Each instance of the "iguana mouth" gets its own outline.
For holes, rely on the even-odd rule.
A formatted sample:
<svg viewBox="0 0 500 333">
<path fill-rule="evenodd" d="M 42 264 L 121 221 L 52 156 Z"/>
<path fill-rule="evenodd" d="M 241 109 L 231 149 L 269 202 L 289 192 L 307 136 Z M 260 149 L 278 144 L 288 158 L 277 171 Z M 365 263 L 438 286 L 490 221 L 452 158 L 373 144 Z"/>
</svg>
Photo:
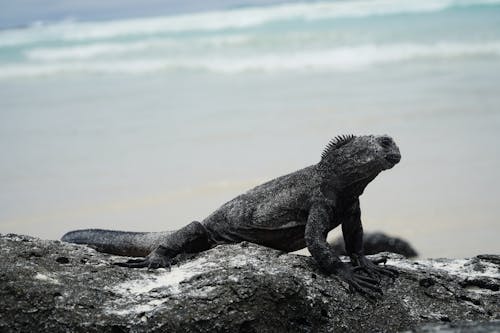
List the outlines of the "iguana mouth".
<svg viewBox="0 0 500 333">
<path fill-rule="evenodd" d="M 399 154 L 388 154 L 385 158 L 387 161 L 393 164 L 397 164 L 401 159 L 401 155 Z"/>
</svg>

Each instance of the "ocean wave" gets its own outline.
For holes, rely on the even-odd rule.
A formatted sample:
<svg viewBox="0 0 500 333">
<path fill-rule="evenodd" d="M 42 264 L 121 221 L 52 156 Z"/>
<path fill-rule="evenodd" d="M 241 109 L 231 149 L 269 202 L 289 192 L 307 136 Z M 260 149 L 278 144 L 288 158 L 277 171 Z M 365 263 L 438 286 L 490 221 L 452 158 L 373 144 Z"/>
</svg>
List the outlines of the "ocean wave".
<svg viewBox="0 0 500 333">
<path fill-rule="evenodd" d="M 181 39 L 153 38 L 135 42 L 126 42 L 120 43 L 116 42 L 83 44 L 71 46 L 45 47 L 37 47 L 26 50 L 24 54 L 28 60 L 47 61 L 74 60 L 82 60 L 106 56 L 111 56 L 130 55 L 135 52 L 146 51 L 156 52 L 160 53 L 165 52 L 179 52 L 183 51 L 192 52 L 198 48 L 202 48 L 205 50 L 211 48 L 218 48 L 230 46 L 238 46 L 248 42 L 252 38 L 242 35 L 232 35 L 228 36 L 212 36 L 201 38 Z"/>
<path fill-rule="evenodd" d="M 426 0 L 417 2 L 411 1 L 372 0 L 368 1 L 330 2 L 300 3 L 278 5 L 267 7 L 250 8 L 226 11 L 220 11 L 165 17 L 126 20 L 103 23 L 84 23 L 80 24 L 81 29 L 68 29 L 63 35 L 63 39 L 70 40 L 103 39 L 134 35 L 146 35 L 160 33 L 175 33 L 193 31 L 217 31 L 229 29 L 241 29 L 254 27 L 275 22 L 291 20 L 303 20 L 310 21 L 329 18 L 350 17 L 362 17 L 366 16 L 413 12 L 424 12 L 441 10 L 454 4 L 456 2 L 447 0 L 433 1 Z"/>
<path fill-rule="evenodd" d="M 202 54 L 198 56 L 130 59 L 118 59 L 107 61 L 61 61 L 46 63 L 30 63 L 19 65 L 10 65 L 0 66 L 0 78 L 24 77 L 29 76 L 47 76 L 62 73 L 100 73 L 135 74 L 154 73 L 159 71 L 178 70 L 210 71 L 219 73 L 234 74 L 250 71 L 265 72 L 322 70 L 323 71 L 350 71 L 359 70 L 373 65 L 423 59 L 447 59 L 460 57 L 483 56 L 487 55 L 500 56 L 500 41 L 485 43 L 455 43 L 411 44 L 363 45 L 311 51 L 261 54 L 250 56 L 207 56 Z"/>
<path fill-rule="evenodd" d="M 25 52 L 26 58 L 32 60 L 50 61 L 67 60 L 79 60 L 88 59 L 99 56 L 108 55 L 114 55 L 144 50 L 152 45 L 148 43 L 140 42 L 138 43 L 128 43 L 124 44 L 116 43 L 104 43 L 89 45 L 67 47 L 49 48 L 37 48 L 31 49 Z"/>
<path fill-rule="evenodd" d="M 35 26 L 25 29 L 0 31 L 0 47 L 10 46 L 50 40 L 76 41 L 91 40 L 98 40 L 129 36 L 147 36 L 168 33 L 219 31 L 229 29 L 241 29 L 257 27 L 266 24 L 293 20 L 304 21 L 310 21 L 341 18 L 349 18 L 414 13 L 436 12 L 449 8 L 456 7 L 500 4 L 500 0 L 423 0 L 419 1 L 407 0 L 360 0 L 358 1 L 339 1 L 283 4 L 264 7 L 256 7 L 159 17 L 121 20 L 102 22 L 65 22 L 49 25 Z"/>
</svg>

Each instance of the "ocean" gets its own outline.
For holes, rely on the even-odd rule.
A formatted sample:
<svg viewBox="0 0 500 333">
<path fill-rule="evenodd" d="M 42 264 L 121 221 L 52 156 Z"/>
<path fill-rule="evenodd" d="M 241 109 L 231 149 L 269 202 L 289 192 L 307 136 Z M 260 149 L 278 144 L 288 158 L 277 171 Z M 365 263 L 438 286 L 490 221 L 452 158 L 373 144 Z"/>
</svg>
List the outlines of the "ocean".
<svg viewBox="0 0 500 333">
<path fill-rule="evenodd" d="M 260 183 L 317 162 L 326 143 L 338 134 L 390 134 L 403 152 L 401 164 L 380 174 L 360 198 L 365 231 L 381 231 L 408 239 L 424 257 L 461 257 L 500 252 L 499 158 L 500 128 L 500 0 L 436 0 L 432 1 L 362 0 L 358 1 L 299 2 L 255 7 L 244 7 L 162 16 L 84 22 L 71 20 L 0 30 L 0 230 L 56 239 L 69 230 L 86 227 L 154 231 L 176 229 L 193 220 L 201 220 L 227 200 Z"/>
</svg>

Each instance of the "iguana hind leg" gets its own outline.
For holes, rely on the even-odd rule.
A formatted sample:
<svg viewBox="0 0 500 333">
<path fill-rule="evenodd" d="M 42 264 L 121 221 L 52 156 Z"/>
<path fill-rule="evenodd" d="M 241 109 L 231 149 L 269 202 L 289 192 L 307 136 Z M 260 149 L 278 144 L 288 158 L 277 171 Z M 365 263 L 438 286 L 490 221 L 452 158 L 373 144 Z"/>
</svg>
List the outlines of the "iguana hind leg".
<svg viewBox="0 0 500 333">
<path fill-rule="evenodd" d="M 203 224 L 197 221 L 194 221 L 186 226 L 170 234 L 163 239 L 161 244 L 147 256 L 141 259 L 132 259 L 126 262 L 116 263 L 119 266 L 133 268 L 141 268 L 145 267 L 154 269 L 162 267 L 170 267 L 172 261 L 178 254 L 185 253 L 198 253 L 209 249 L 215 246 L 216 244 Z"/>
</svg>

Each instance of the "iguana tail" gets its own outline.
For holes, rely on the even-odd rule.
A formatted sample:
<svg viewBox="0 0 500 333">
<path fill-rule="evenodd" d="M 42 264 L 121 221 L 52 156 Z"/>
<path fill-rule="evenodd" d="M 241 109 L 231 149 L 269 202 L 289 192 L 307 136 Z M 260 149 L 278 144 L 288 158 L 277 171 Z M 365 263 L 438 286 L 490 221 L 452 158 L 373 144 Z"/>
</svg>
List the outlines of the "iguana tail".
<svg viewBox="0 0 500 333">
<path fill-rule="evenodd" d="M 130 232 L 96 229 L 85 229 L 83 230 L 77 230 L 66 233 L 61 240 L 67 242 L 79 244 L 86 244 L 100 252 L 126 256 L 133 256 L 142 257 L 146 256 L 159 245 L 160 245 L 171 232 Z"/>
</svg>

